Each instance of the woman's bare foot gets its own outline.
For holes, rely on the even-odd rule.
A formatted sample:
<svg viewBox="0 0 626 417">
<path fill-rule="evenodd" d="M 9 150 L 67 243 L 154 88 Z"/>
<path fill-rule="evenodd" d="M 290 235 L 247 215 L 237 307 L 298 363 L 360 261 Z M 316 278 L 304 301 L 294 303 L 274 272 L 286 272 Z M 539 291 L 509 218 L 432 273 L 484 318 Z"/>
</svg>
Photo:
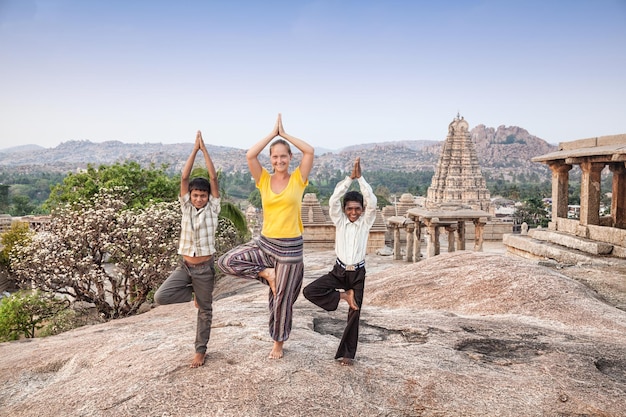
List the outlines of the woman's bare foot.
<svg viewBox="0 0 626 417">
<path fill-rule="evenodd" d="M 276 295 L 276 280 L 275 269 L 273 268 L 266 268 L 258 274 L 258 275 L 266 280 L 274 296 Z"/>
<path fill-rule="evenodd" d="M 205 361 L 206 353 L 196 353 L 194 357 L 190 366 L 190 368 L 196 368 L 203 365 Z"/>
<path fill-rule="evenodd" d="M 268 357 L 268 358 L 273 359 L 279 359 L 283 357 L 283 342 L 274 341 L 274 343 L 273 348 Z"/>
<path fill-rule="evenodd" d="M 350 289 L 343 292 L 340 292 L 340 299 L 342 299 L 346 301 L 351 309 L 356 310 L 360 309 L 359 308 L 354 297 L 354 290 Z"/>
<path fill-rule="evenodd" d="M 352 366 L 353 364 L 353 359 L 344 357 L 340 362 L 341 365 L 344 366 Z"/>
</svg>

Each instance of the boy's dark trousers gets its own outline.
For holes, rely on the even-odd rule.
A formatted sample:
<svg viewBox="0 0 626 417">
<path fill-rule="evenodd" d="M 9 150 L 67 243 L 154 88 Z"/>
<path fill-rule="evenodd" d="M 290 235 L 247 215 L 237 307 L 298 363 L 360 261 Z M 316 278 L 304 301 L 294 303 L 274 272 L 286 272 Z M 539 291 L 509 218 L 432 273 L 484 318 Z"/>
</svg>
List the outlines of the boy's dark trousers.
<svg viewBox="0 0 626 417">
<path fill-rule="evenodd" d="M 360 314 L 363 297 L 365 276 L 366 272 L 365 267 L 358 268 L 353 271 L 345 270 L 343 267 L 336 263 L 331 271 L 312 282 L 304 288 L 303 293 L 308 300 L 327 311 L 333 311 L 337 309 L 340 299 L 339 289 L 347 290 L 352 289 L 354 292 L 354 297 L 359 310 L 349 309 L 347 323 L 334 359 L 345 358 L 354 359 L 356 352 L 358 340 Z"/>
</svg>

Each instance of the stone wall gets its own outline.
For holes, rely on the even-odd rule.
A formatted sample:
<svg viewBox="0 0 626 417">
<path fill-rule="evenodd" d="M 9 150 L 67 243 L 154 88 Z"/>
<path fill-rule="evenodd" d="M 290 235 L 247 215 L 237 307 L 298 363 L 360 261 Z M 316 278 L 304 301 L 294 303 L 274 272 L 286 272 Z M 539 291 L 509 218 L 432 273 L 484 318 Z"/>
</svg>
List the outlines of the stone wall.
<svg viewBox="0 0 626 417">
<path fill-rule="evenodd" d="M 334 224 L 310 225 L 304 225 L 303 237 L 305 249 L 328 250 L 334 248 L 335 228 Z"/>
<path fill-rule="evenodd" d="M 332 225 L 305 225 L 303 235 L 305 249 L 318 250 L 333 250 L 335 242 L 335 227 Z M 373 228 L 370 230 L 366 253 L 371 254 L 376 253 L 376 250 L 385 246 L 385 230 L 380 228 Z"/>
<path fill-rule="evenodd" d="M 12 221 L 12 217 L 8 214 L 0 214 L 0 233 L 2 233 L 10 229 Z"/>
</svg>

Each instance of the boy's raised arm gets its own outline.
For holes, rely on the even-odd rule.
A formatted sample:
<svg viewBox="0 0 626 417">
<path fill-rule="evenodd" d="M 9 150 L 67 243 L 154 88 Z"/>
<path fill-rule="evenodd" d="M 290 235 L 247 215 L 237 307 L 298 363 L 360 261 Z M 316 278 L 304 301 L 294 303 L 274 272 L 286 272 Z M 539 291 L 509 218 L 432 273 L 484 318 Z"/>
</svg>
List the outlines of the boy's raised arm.
<svg viewBox="0 0 626 417">
<path fill-rule="evenodd" d="M 197 139 L 199 142 L 200 149 L 204 157 L 205 163 L 209 176 L 211 187 L 211 195 L 215 198 L 220 198 L 219 186 L 218 182 L 217 173 L 212 160 L 207 150 L 200 131 L 198 131 L 197 135 Z"/>
<path fill-rule="evenodd" d="M 194 164 L 197 153 L 200 149 L 200 144 L 201 134 L 198 130 L 196 138 L 193 149 L 184 166 L 182 170 L 181 176 L 180 191 L 180 196 L 184 195 L 188 192 L 190 175 Z"/>
</svg>

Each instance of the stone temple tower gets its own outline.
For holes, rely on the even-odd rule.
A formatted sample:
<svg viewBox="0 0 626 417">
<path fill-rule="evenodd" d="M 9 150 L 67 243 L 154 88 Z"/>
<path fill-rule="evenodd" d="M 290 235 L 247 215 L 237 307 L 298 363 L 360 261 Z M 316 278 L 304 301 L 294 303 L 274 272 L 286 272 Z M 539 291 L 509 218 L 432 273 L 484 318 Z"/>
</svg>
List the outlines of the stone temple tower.
<svg viewBox="0 0 626 417">
<path fill-rule="evenodd" d="M 451 210 L 466 209 L 490 211 L 490 195 L 480 168 L 474 144 L 469 133 L 468 124 L 458 113 L 456 117 L 449 125 L 448 134 L 444 143 L 430 187 L 428 188 L 425 206 L 428 210 Z"/>
</svg>

